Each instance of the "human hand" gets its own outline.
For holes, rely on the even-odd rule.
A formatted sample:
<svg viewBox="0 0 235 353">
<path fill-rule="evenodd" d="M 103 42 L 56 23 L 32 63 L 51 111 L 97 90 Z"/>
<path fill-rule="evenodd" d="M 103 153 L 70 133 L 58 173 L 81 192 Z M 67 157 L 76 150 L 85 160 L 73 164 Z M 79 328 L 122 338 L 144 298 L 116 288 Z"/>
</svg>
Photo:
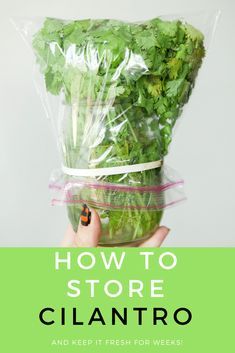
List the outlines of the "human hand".
<svg viewBox="0 0 235 353">
<path fill-rule="evenodd" d="M 70 224 L 68 227 L 61 245 L 63 247 L 97 247 L 101 234 L 101 224 L 100 219 L 98 213 L 94 209 L 90 209 L 91 214 L 90 217 L 90 221 L 89 225 L 83 225 L 81 219 L 76 233 Z M 170 230 L 164 226 L 160 226 L 152 236 L 148 239 L 139 245 L 139 247 L 160 247 L 163 242 L 168 234 Z"/>
</svg>

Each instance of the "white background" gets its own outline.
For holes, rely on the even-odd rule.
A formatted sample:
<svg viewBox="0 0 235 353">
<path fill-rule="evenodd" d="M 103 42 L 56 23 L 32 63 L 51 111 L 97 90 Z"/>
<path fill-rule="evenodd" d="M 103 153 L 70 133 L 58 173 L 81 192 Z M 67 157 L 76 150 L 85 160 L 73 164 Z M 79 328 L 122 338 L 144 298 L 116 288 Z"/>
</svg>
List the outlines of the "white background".
<svg viewBox="0 0 235 353">
<path fill-rule="evenodd" d="M 26 0 L 1 0 L 0 11 L 0 149 L 0 246 L 53 246 L 58 245 L 63 236 L 67 224 L 66 211 L 63 207 L 51 207 L 47 185 L 51 170 L 59 166 L 59 159 L 54 138 L 40 101 L 35 91 L 32 78 L 33 62 L 33 55 L 9 21 L 11 16 L 48 16 L 65 18 L 108 17 L 130 20 L 141 20 L 162 15 L 196 10 L 221 9 L 222 14 L 206 60 L 200 73 L 198 81 L 185 114 L 178 127 L 171 148 L 170 153 L 166 160 L 168 165 L 179 171 L 185 180 L 188 200 L 183 204 L 166 211 L 163 223 L 172 229 L 165 246 L 235 246 L 235 205 L 234 168 L 235 136 L 235 23 L 234 19 L 235 9 L 235 2 L 231 0 L 183 0 L 179 1 L 137 0 L 42 0 L 38 1 Z"/>
</svg>

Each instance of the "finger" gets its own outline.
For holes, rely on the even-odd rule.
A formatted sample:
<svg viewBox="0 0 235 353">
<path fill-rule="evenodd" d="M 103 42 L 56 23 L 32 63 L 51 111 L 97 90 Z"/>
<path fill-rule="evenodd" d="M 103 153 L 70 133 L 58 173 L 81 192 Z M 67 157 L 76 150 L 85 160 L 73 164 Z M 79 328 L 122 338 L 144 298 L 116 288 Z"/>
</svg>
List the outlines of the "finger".
<svg viewBox="0 0 235 353">
<path fill-rule="evenodd" d="M 76 245 L 75 238 L 76 234 L 73 229 L 71 225 L 72 224 L 69 224 L 66 231 L 65 236 L 62 242 L 61 243 L 61 247 L 76 247 Z"/>
<path fill-rule="evenodd" d="M 98 244 L 101 234 L 101 224 L 100 219 L 98 214 L 94 209 L 90 209 L 85 205 L 84 205 L 88 210 L 90 213 L 90 220 L 89 224 L 84 223 L 83 218 L 81 215 L 80 220 L 76 237 L 76 245 L 79 247 L 96 247 Z"/>
<path fill-rule="evenodd" d="M 170 229 L 164 226 L 162 226 L 157 229 L 157 230 L 153 235 L 153 236 L 141 244 L 140 247 L 160 247 L 163 242 L 168 234 L 170 230 Z"/>
</svg>

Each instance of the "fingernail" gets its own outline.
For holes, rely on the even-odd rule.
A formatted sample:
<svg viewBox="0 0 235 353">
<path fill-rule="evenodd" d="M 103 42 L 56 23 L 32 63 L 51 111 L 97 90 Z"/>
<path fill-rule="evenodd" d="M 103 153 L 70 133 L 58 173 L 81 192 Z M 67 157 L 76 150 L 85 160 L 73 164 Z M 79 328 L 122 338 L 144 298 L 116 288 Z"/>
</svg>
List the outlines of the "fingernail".
<svg viewBox="0 0 235 353">
<path fill-rule="evenodd" d="M 83 204 L 83 205 L 80 217 L 81 223 L 84 226 L 88 226 L 90 223 L 91 218 L 91 214 L 90 210 L 86 204 Z"/>
</svg>

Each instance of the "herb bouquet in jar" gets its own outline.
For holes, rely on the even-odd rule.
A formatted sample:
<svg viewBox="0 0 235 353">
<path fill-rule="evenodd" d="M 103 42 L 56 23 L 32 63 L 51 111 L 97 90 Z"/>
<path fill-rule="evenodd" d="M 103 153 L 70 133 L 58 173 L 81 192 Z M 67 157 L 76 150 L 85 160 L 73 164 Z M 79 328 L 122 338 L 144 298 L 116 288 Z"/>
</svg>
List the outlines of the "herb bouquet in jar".
<svg viewBox="0 0 235 353">
<path fill-rule="evenodd" d="M 110 245 L 138 241 L 151 235 L 159 225 L 164 208 L 183 199 L 180 190 L 182 181 L 172 177 L 171 173 L 162 163 L 172 138 L 172 131 L 184 105 L 188 100 L 205 53 L 203 34 L 189 24 L 179 20 L 167 21 L 158 18 L 142 23 L 129 23 L 113 20 L 81 20 L 69 21 L 47 18 L 42 27 L 33 37 L 33 48 L 44 79 L 48 94 L 58 96 L 59 113 L 56 117 L 58 142 L 62 158 L 62 172 L 53 175 L 50 187 L 57 191 L 53 203 L 66 203 L 70 221 L 75 231 L 77 230 L 82 204 L 85 203 L 98 210 L 102 223 L 102 233 L 101 244 Z"/>
</svg>

